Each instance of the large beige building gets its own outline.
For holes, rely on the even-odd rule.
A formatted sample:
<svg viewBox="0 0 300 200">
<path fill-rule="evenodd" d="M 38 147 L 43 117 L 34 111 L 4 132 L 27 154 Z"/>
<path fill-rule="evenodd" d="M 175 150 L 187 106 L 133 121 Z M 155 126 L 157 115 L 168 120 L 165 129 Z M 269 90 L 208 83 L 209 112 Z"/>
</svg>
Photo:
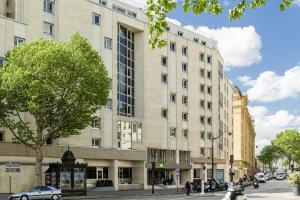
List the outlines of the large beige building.
<svg viewBox="0 0 300 200">
<path fill-rule="evenodd" d="M 214 178 L 229 180 L 229 155 L 233 153 L 233 101 L 234 89 L 223 70 L 223 61 L 216 46 L 216 42 L 200 33 L 193 32 L 170 22 L 168 31 L 162 36 L 169 42 L 166 48 L 151 50 L 147 43 L 149 37 L 147 20 L 143 9 L 117 0 L 2 0 L 0 6 L 0 63 L 6 52 L 23 42 L 43 38 L 66 41 L 77 31 L 87 38 L 103 59 L 111 80 L 110 100 L 106 106 L 94 114 L 101 119 L 91 127 L 84 129 L 80 135 L 64 139 L 49 140 L 44 148 L 43 172 L 47 170 L 49 162 L 58 162 L 68 145 L 79 162 L 88 163 L 87 176 L 87 187 L 94 187 L 97 180 L 112 179 L 115 190 L 146 188 L 152 183 L 150 165 L 153 160 L 159 163 L 160 168 L 155 171 L 155 182 L 160 183 L 164 181 L 169 183 L 169 187 L 176 187 L 176 168 L 180 173 L 178 184 L 182 184 L 188 179 L 203 179 L 203 166 L 207 166 L 207 176 L 211 177 L 211 160 L 212 140 L 214 148 Z M 0 128 L 0 193 L 8 192 L 8 175 L 5 171 L 5 164 L 9 162 L 21 164 L 21 173 L 13 173 L 13 191 L 20 191 L 33 185 L 35 153 L 21 144 L 12 144 L 12 135 L 6 128 Z M 29 115 L 24 114 L 24 120 L 33 121 Z M 218 139 L 212 139 L 222 134 Z"/>
<path fill-rule="evenodd" d="M 234 157 L 235 163 L 239 169 L 236 177 L 240 178 L 244 175 L 253 175 L 255 172 L 255 139 L 256 135 L 254 127 L 254 121 L 248 110 L 248 100 L 247 96 L 242 94 L 237 87 L 234 94 L 234 134 L 235 132 L 234 141 Z"/>
</svg>

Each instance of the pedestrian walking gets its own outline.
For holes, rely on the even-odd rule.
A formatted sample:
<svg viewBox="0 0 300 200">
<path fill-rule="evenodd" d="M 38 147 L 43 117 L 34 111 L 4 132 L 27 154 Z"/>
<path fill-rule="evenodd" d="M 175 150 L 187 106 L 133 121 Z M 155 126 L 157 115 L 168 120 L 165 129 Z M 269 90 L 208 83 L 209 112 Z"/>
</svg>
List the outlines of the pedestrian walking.
<svg viewBox="0 0 300 200">
<path fill-rule="evenodd" d="M 190 196 L 191 188 L 191 184 L 189 180 L 187 180 L 186 184 L 185 182 L 186 194 L 188 196 Z"/>
</svg>

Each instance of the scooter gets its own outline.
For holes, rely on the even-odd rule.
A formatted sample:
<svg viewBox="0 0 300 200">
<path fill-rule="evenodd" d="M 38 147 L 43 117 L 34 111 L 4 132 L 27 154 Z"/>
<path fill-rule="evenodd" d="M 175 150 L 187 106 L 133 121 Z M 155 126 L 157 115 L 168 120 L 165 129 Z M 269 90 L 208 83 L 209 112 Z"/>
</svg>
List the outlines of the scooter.
<svg viewBox="0 0 300 200">
<path fill-rule="evenodd" d="M 258 189 L 259 187 L 259 185 L 257 181 L 254 181 L 253 184 L 254 189 Z"/>
</svg>

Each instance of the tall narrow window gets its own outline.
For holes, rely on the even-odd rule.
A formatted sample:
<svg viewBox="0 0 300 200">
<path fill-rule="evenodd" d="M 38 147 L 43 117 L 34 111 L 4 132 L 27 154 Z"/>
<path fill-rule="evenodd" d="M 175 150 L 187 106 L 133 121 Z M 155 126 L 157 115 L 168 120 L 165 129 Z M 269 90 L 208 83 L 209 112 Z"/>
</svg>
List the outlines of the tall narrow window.
<svg viewBox="0 0 300 200">
<path fill-rule="evenodd" d="M 101 18 L 99 14 L 93 13 L 92 16 L 92 23 L 96 25 L 100 25 L 100 18 Z"/>
<path fill-rule="evenodd" d="M 53 36 L 53 33 L 54 29 L 53 31 L 54 27 L 53 29 L 54 25 L 53 24 L 46 22 L 44 22 L 43 26 L 43 30 L 44 34 L 49 36 Z"/>
<path fill-rule="evenodd" d="M 182 113 L 182 120 L 184 121 L 188 121 L 188 113 Z"/>
<path fill-rule="evenodd" d="M 211 63 L 211 56 L 207 56 L 207 63 Z"/>
<path fill-rule="evenodd" d="M 43 4 L 43 8 L 45 12 L 53 13 L 54 9 L 54 2 L 49 0 L 44 0 Z"/>
<path fill-rule="evenodd" d="M 118 105 L 118 115 L 133 117 L 134 115 L 134 109 L 135 101 L 134 97 L 135 91 L 135 86 L 134 75 L 135 71 L 134 52 L 134 33 L 129 30 L 125 27 L 119 24 L 118 29 L 118 70 L 117 68 L 118 76 L 118 91 L 117 95 Z"/>
<path fill-rule="evenodd" d="M 182 54 L 186 56 L 188 55 L 188 47 L 184 46 L 182 48 Z"/>
<path fill-rule="evenodd" d="M 188 96 L 182 96 L 182 104 L 187 105 L 188 105 Z"/>
<path fill-rule="evenodd" d="M 188 64 L 186 63 L 182 63 L 182 71 L 187 72 L 188 68 Z"/>
<path fill-rule="evenodd" d="M 176 94 L 175 93 L 171 93 L 170 96 L 170 102 L 176 103 Z"/>
<path fill-rule="evenodd" d="M 105 37 L 104 40 L 105 48 L 110 49 L 112 49 L 112 39 L 110 38 Z"/>
<path fill-rule="evenodd" d="M 205 54 L 204 53 L 200 53 L 200 60 L 203 61 L 204 61 Z"/>
<path fill-rule="evenodd" d="M 161 115 L 163 118 L 167 118 L 168 116 L 168 110 L 163 108 L 161 110 Z"/>
<path fill-rule="evenodd" d="M 170 128 L 170 136 L 171 136 L 175 137 L 176 135 L 176 128 Z"/>
<path fill-rule="evenodd" d="M 182 87 L 186 89 L 188 88 L 188 80 L 184 79 L 182 81 Z"/>
<path fill-rule="evenodd" d="M 165 73 L 161 74 L 161 82 L 163 83 L 167 83 L 168 82 L 168 78 L 167 74 L 163 74 Z"/>
<path fill-rule="evenodd" d="M 168 64 L 168 58 L 166 56 L 162 56 L 161 59 L 161 63 L 163 66 L 167 66 Z"/>
<path fill-rule="evenodd" d="M 170 42 L 170 50 L 175 52 L 176 50 L 176 43 L 174 42 Z"/>
</svg>

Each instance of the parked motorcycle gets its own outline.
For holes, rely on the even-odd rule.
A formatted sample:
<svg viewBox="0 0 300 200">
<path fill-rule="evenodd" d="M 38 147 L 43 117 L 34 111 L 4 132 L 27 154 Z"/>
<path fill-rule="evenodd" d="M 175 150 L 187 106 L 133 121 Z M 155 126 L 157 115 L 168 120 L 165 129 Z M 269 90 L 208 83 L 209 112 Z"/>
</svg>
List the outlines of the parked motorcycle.
<svg viewBox="0 0 300 200">
<path fill-rule="evenodd" d="M 254 181 L 253 184 L 254 189 L 258 189 L 259 187 L 259 185 L 257 181 Z"/>
</svg>

